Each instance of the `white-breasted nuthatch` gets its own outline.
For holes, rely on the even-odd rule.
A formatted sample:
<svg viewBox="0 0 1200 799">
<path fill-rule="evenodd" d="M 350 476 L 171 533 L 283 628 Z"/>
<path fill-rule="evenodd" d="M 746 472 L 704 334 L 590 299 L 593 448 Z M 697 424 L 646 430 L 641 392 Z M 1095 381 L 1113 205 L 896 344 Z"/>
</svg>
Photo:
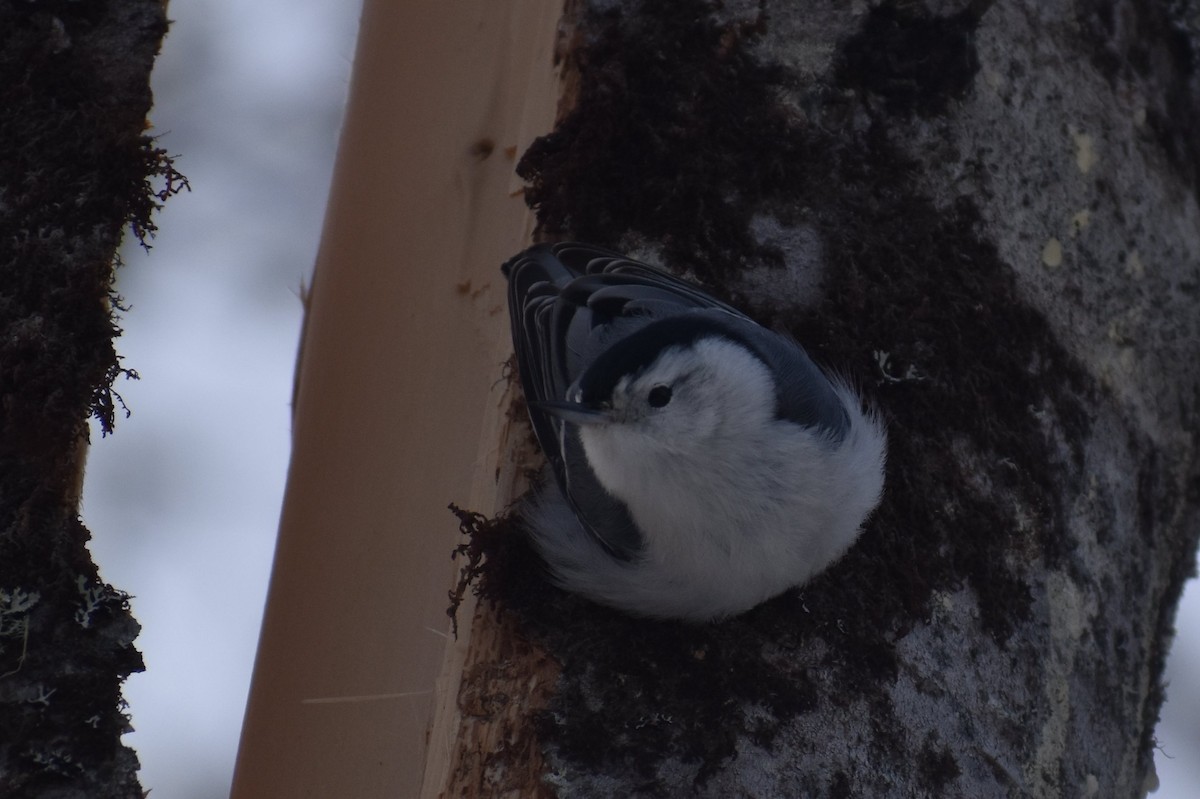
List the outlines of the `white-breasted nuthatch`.
<svg viewBox="0 0 1200 799">
<path fill-rule="evenodd" d="M 845 382 L 827 377 L 794 340 L 765 329 L 740 312 L 681 279 L 616 253 L 575 242 L 533 246 L 502 266 L 509 283 L 509 306 L 520 377 L 534 430 L 554 475 L 527 510 L 532 539 L 561 587 L 636 615 L 702 621 L 740 613 L 814 576 L 841 556 L 857 538 L 862 523 L 881 498 L 886 439 L 882 425 Z"/>
</svg>

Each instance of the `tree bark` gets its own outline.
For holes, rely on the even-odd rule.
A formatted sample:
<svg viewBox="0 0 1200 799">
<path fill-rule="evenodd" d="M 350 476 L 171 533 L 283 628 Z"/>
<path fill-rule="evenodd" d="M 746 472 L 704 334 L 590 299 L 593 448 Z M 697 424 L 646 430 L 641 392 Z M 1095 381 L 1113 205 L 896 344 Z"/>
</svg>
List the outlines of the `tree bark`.
<svg viewBox="0 0 1200 799">
<path fill-rule="evenodd" d="M 89 535 L 77 513 L 90 415 L 106 434 L 122 406 L 113 381 L 134 373 L 121 367 L 113 346 L 116 327 L 112 283 L 117 249 L 127 224 L 142 241 L 155 230 L 150 216 L 162 199 L 185 184 L 145 131 L 150 103 L 149 72 L 167 26 L 163 3 L 147 0 L 100 3 L 33 3 L 0 1 L 0 796 L 141 797 L 136 754 L 119 740 L 129 727 L 119 686 L 143 663 L 132 643 L 138 631 L 125 594 L 102 581 L 86 547 Z M 151 178 L 165 179 L 165 186 L 151 187 Z"/>
<path fill-rule="evenodd" d="M 544 234 L 616 247 L 688 274 L 795 337 L 821 362 L 853 376 L 888 421 L 890 449 L 884 502 L 846 558 L 812 582 L 741 617 L 706 626 L 633 620 L 552 589 L 511 524 L 475 525 L 472 548 L 485 559 L 475 632 L 495 626 L 493 613 L 514 614 L 530 675 L 545 674 L 547 658 L 562 668 L 554 694 L 518 719 L 487 707 L 523 683 L 512 663 L 473 658 L 459 694 L 464 746 L 496 738 L 472 729 L 503 716 L 511 745 L 459 756 L 488 768 L 461 768 L 446 795 L 505 795 L 527 789 L 525 759 L 544 756 L 543 785 L 563 796 L 1139 796 L 1154 785 L 1152 751 L 1174 609 L 1196 556 L 1200 478 L 1197 450 L 1200 355 L 1199 75 L 1195 5 L 1097 1 L 823 3 L 581 0 L 568 5 L 564 52 L 571 86 L 554 132 L 534 143 L 519 165 Z"/>
</svg>

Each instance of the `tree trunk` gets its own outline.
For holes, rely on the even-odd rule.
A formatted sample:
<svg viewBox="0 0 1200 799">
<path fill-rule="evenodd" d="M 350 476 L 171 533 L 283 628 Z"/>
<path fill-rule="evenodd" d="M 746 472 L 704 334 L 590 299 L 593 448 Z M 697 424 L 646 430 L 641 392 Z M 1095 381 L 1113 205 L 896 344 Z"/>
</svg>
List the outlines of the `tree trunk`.
<svg viewBox="0 0 1200 799">
<path fill-rule="evenodd" d="M 119 687 L 143 663 L 132 643 L 139 629 L 129 612 L 126 595 L 101 580 L 86 547 L 89 536 L 77 513 L 90 414 L 107 434 L 121 405 L 113 381 L 133 373 L 120 367 L 112 341 L 117 334 L 112 283 L 117 247 L 127 224 L 143 239 L 155 230 L 150 216 L 160 201 L 183 185 L 164 154 L 144 132 L 150 103 L 149 72 L 167 26 L 163 4 L 153 0 L 58 4 L 0 0 L 0 796 L 141 797 L 135 754 L 119 740 L 129 728 Z M 148 182 L 156 175 L 167 183 L 157 192 Z"/>
<path fill-rule="evenodd" d="M 568 5 L 565 58 L 569 89 L 554 132 L 533 144 L 518 165 L 545 234 L 620 248 L 695 277 L 796 338 L 821 362 L 855 377 L 888 422 L 890 447 L 884 502 L 846 558 L 812 582 L 739 618 L 704 626 L 634 620 L 549 588 L 514 527 L 467 519 L 473 555 L 486 555 L 478 610 L 457 707 L 464 721 L 443 739 L 458 742 L 445 795 L 525 795 L 538 782 L 564 796 L 1139 796 L 1154 785 L 1152 751 L 1173 614 L 1197 546 L 1200 244 L 1200 85 L 1195 4 L 1138 3 L 1124 0 L 840 3 L 579 0 Z M 549 696 L 526 703 L 545 683 L 548 661 L 561 670 Z"/>
</svg>

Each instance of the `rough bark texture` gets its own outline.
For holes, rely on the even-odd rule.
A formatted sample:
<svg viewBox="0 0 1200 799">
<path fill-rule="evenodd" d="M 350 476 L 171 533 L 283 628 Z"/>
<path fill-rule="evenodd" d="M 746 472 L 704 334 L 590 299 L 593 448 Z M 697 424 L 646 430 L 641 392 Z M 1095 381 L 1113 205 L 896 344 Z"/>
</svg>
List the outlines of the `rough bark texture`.
<svg viewBox="0 0 1200 799">
<path fill-rule="evenodd" d="M 632 620 L 548 588 L 517 538 L 497 529 L 474 543 L 490 556 L 483 587 L 563 669 L 549 709 L 535 715 L 552 785 L 564 796 L 1139 796 L 1153 784 L 1153 732 L 1163 694 L 1161 674 L 1178 596 L 1196 558 L 1200 488 L 1197 439 L 1200 392 L 1200 261 L 1198 5 L 1111 0 L 988 2 L 591 1 L 569 10 L 571 95 L 555 132 L 535 143 L 519 165 L 545 233 L 615 246 L 687 273 L 798 338 L 819 360 L 856 377 L 888 420 L 891 444 L 885 501 L 850 554 L 812 583 L 731 621 L 703 627 Z"/>
<path fill-rule="evenodd" d="M 119 333 L 113 313 L 112 277 L 123 229 L 129 224 L 140 239 L 154 231 L 150 213 L 182 180 L 145 132 L 150 103 L 149 73 L 167 26 L 163 4 L 154 0 L 75 2 L 0 2 L 0 796 L 141 797 L 136 755 L 119 740 L 129 726 L 119 687 L 143 663 L 132 643 L 138 631 L 124 594 L 101 581 L 86 547 L 89 536 L 77 513 L 89 414 L 109 433 L 121 403 L 112 385 L 119 376 L 135 376 L 121 368 L 111 340 Z M 165 178 L 165 187 L 151 188 L 153 176 Z"/>
</svg>

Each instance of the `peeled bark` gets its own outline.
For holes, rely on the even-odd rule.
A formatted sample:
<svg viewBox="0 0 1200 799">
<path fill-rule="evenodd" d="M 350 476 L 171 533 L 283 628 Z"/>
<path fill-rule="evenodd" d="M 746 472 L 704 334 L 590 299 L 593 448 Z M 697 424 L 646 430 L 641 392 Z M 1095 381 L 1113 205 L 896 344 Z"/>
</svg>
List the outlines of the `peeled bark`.
<svg viewBox="0 0 1200 799">
<path fill-rule="evenodd" d="M 890 448 L 885 499 L 849 555 L 816 580 L 739 618 L 704 626 L 634 620 L 551 589 L 512 528 L 478 527 L 473 546 L 487 557 L 475 633 L 496 629 L 491 613 L 515 615 L 499 632 L 533 642 L 533 654 L 472 660 L 459 695 L 464 747 L 489 738 L 477 728 L 503 722 L 514 745 L 459 755 L 490 767 L 458 770 L 446 794 L 464 796 L 530 792 L 528 751 L 539 753 L 544 784 L 562 796 L 1060 796 L 1137 796 L 1155 784 L 1152 751 L 1173 614 L 1197 547 L 1200 251 L 1197 31 L 1194 5 L 1088 1 L 819 3 L 595 0 L 570 4 L 564 41 L 568 93 L 554 132 L 534 143 L 518 166 L 544 234 L 621 248 L 693 276 L 802 342 L 819 361 L 853 376 L 888 421 Z M 556 688 L 542 706 L 490 711 L 481 697 L 512 697 L 526 662 L 531 685 L 551 661 L 561 667 Z"/>
</svg>

